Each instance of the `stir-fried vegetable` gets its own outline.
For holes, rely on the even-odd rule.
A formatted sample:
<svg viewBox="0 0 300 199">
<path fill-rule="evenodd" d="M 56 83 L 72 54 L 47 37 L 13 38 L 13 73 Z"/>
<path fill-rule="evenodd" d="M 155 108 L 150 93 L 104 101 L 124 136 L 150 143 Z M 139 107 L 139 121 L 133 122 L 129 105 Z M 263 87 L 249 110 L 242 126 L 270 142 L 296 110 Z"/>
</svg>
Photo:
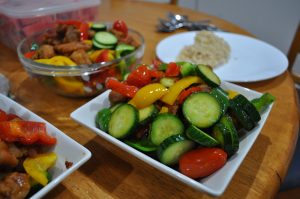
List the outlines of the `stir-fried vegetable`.
<svg viewBox="0 0 300 199">
<path fill-rule="evenodd" d="M 230 157 L 239 150 L 239 131 L 250 131 L 257 125 L 261 118 L 260 113 L 275 100 L 271 94 L 265 94 L 258 98 L 250 101 L 244 96 L 235 91 L 230 90 L 226 91 L 220 87 L 221 81 L 209 66 L 201 65 L 195 65 L 186 62 L 163 64 L 157 62 L 154 68 L 142 65 L 128 75 L 127 81 L 115 83 L 119 86 L 111 86 L 113 80 L 107 81 L 107 86 L 112 89 L 111 95 L 123 95 L 127 97 L 112 101 L 115 106 L 99 110 L 96 121 L 100 128 L 138 150 L 154 157 L 164 164 L 172 166 L 179 164 L 179 171 L 192 178 L 201 178 L 209 175 L 222 167 Z M 133 86 L 134 91 L 129 94 L 124 90 Z M 161 74 L 155 77 L 150 75 L 156 71 Z"/>
</svg>

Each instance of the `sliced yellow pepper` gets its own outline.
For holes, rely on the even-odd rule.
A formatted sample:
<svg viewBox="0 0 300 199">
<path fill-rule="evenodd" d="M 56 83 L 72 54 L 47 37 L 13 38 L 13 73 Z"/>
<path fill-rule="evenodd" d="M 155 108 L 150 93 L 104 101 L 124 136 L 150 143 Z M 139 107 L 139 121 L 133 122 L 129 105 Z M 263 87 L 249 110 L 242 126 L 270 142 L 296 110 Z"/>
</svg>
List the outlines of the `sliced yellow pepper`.
<svg viewBox="0 0 300 199">
<path fill-rule="evenodd" d="M 74 77 L 54 77 L 55 81 L 56 79 L 56 84 L 62 89 L 66 92 L 69 93 L 78 93 L 83 94 L 84 92 L 84 86 L 83 82 L 82 82 L 78 80 Z"/>
<path fill-rule="evenodd" d="M 239 93 L 233 90 L 227 90 L 229 99 L 231 99 L 235 97 L 235 96 L 239 94 Z"/>
<path fill-rule="evenodd" d="M 74 66 L 78 65 L 69 58 L 65 56 L 55 56 L 49 59 L 39 59 L 33 60 L 40 63 L 53 65 L 58 66 Z"/>
<path fill-rule="evenodd" d="M 92 52 L 89 56 L 90 59 L 94 62 L 95 62 L 97 58 L 103 50 L 96 50 Z"/>
<path fill-rule="evenodd" d="M 163 105 L 159 113 L 168 113 L 169 110 L 168 107 L 164 106 Z"/>
<path fill-rule="evenodd" d="M 25 170 L 28 174 L 30 176 L 36 181 L 44 186 L 48 184 L 47 171 L 50 167 L 54 166 L 55 163 L 57 159 L 57 155 L 55 153 L 51 152 L 52 153 L 41 154 L 36 156 L 32 158 L 30 157 L 26 158 L 24 162 L 23 161 L 23 166 Z"/>
<path fill-rule="evenodd" d="M 145 86 L 138 90 L 138 91 L 135 95 L 128 103 L 131 104 L 139 109 L 144 108 L 152 104 L 159 99 L 168 92 L 168 89 L 161 84 L 157 83 L 153 83 Z"/>
<path fill-rule="evenodd" d="M 172 105 L 173 105 L 177 98 L 180 93 L 186 88 L 195 83 L 201 83 L 202 81 L 199 77 L 195 76 L 189 76 L 184 78 L 183 78 L 176 82 L 169 88 L 169 92 L 161 98 L 161 102 L 162 101 L 167 104 Z"/>
</svg>

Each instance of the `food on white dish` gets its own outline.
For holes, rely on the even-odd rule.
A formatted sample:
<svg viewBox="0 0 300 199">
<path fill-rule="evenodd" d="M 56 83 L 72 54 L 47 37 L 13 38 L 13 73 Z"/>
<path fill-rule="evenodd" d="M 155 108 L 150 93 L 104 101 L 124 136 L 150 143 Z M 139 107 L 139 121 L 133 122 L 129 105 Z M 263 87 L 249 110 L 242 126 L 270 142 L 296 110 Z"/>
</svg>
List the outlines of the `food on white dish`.
<svg viewBox="0 0 300 199">
<path fill-rule="evenodd" d="M 204 64 L 213 67 L 224 64 L 228 61 L 230 54 L 230 47 L 228 43 L 223 39 L 214 34 L 212 31 L 208 31 L 204 30 L 199 32 L 195 35 L 194 42 L 192 45 L 184 46 L 181 50 L 179 54 L 176 59 L 178 61 L 183 61 L 190 62 L 196 64 Z"/>
</svg>

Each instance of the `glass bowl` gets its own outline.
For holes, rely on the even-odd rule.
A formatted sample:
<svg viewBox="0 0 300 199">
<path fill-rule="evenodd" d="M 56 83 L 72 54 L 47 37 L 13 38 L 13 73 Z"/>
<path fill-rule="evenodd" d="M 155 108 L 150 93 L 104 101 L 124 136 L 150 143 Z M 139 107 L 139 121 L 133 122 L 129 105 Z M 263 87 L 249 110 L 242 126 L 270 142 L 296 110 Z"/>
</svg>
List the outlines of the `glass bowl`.
<svg viewBox="0 0 300 199">
<path fill-rule="evenodd" d="M 19 59 L 22 64 L 31 77 L 36 78 L 47 88 L 61 95 L 69 97 L 91 97 L 99 94 L 105 91 L 104 83 L 106 78 L 109 76 L 115 77 L 120 80 L 128 72 L 135 68 L 136 65 L 140 63 L 144 54 L 145 44 L 143 36 L 137 31 L 130 29 L 128 30 L 128 34 L 136 41 L 140 44 L 134 51 L 120 58 L 105 62 L 95 63 L 87 65 L 69 66 L 58 66 L 40 63 L 25 57 L 24 54 L 30 51 L 33 44 L 42 44 L 43 36 L 46 31 L 54 31 L 50 29 L 26 38 L 21 41 L 18 46 L 17 51 Z"/>
</svg>

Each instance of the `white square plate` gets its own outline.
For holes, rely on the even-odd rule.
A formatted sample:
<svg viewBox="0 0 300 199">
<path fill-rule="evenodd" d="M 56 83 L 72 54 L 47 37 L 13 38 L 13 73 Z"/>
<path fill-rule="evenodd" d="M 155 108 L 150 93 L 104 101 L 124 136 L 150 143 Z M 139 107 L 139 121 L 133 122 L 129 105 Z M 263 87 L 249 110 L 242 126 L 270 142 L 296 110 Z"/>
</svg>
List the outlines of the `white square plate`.
<svg viewBox="0 0 300 199">
<path fill-rule="evenodd" d="M 24 107 L 2 94 L 0 94 L 0 109 L 8 113 L 12 113 L 17 115 L 23 119 L 28 120 L 46 123 L 47 133 L 55 137 L 56 137 L 57 141 L 56 145 L 50 149 L 52 151 L 56 153 L 58 158 L 54 167 L 49 170 L 52 175 L 52 180 L 44 187 L 36 193 L 31 197 L 33 199 L 40 198 L 47 193 L 57 185 L 70 174 L 77 169 L 91 157 L 91 152 L 81 145 L 66 135 L 61 131 L 48 122 L 43 119 Z M 68 170 L 65 165 L 65 161 L 72 162 L 73 164 Z"/>
<path fill-rule="evenodd" d="M 224 167 L 211 175 L 198 181 L 192 179 L 146 155 L 133 148 L 97 128 L 95 124 L 95 119 L 97 112 L 101 109 L 110 105 L 108 98 L 109 91 L 107 91 L 87 103 L 71 113 L 71 118 L 83 125 L 89 128 L 103 138 L 124 150 L 149 164 L 163 172 L 198 190 L 203 191 L 214 196 L 220 196 L 225 190 L 233 176 L 258 136 L 271 110 L 273 104 L 267 108 L 267 110 L 261 115 L 261 119 L 257 126 L 240 139 L 240 147 L 237 153 L 228 160 Z M 259 97 L 263 94 L 228 82 L 222 82 L 221 87 L 227 90 L 233 90 L 238 92 L 250 99 Z"/>
</svg>

